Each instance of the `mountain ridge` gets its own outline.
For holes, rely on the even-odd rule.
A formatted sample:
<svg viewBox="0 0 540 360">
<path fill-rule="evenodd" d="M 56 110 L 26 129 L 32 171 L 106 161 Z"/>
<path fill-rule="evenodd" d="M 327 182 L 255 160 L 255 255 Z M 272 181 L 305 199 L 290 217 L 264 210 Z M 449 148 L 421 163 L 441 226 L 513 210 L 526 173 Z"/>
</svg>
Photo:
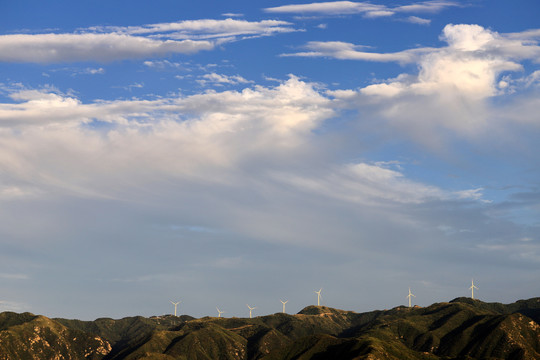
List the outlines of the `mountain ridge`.
<svg viewBox="0 0 540 360">
<path fill-rule="evenodd" d="M 251 318 L 202 317 L 197 319 L 187 315 L 178 316 L 168 315 L 147 318 L 140 316 L 118 319 L 102 318 L 91 321 L 57 318 L 53 319 L 29 313 L 18 314 L 10 312 L 0 313 L 0 359 L 88 359 L 92 360 L 179 359 L 243 359 L 247 360 L 364 359 L 406 360 L 497 359 L 519 360 L 540 359 L 540 298 L 520 300 L 510 304 L 488 303 L 468 298 L 457 298 L 447 302 L 436 303 L 426 307 L 409 307 L 400 306 L 390 309 L 360 313 L 323 306 L 307 306 L 296 314 L 279 313 Z"/>
</svg>

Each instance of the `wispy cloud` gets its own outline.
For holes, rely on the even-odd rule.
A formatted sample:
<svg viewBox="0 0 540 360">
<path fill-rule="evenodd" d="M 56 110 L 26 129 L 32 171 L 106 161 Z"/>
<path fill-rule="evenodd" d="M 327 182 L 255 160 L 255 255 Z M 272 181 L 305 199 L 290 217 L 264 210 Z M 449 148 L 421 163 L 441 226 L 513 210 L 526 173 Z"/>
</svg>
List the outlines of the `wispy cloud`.
<svg viewBox="0 0 540 360">
<path fill-rule="evenodd" d="M 245 36 L 265 36 L 279 33 L 296 31 L 290 22 L 274 20 L 249 21 L 229 18 L 221 20 L 208 19 L 188 20 L 177 22 L 152 24 L 140 26 L 119 27 L 115 26 L 91 27 L 88 30 L 100 33 L 111 33 L 133 35 L 146 35 L 151 34 L 155 38 L 180 39 L 200 40 L 203 39 L 227 39 Z"/>
<path fill-rule="evenodd" d="M 387 201 L 408 204 L 416 204 L 436 200 L 448 200 L 457 199 L 482 200 L 481 189 L 473 189 L 456 192 L 446 191 L 437 187 L 409 180 L 401 172 L 390 169 L 383 165 L 363 163 L 356 163 L 342 166 L 324 177 L 316 179 L 282 176 L 281 181 L 297 186 L 304 191 L 311 191 L 326 196 L 344 201 L 368 205 L 372 205 Z"/>
<path fill-rule="evenodd" d="M 413 3 L 407 5 L 403 5 L 395 7 L 394 10 L 398 12 L 406 12 L 429 13 L 434 13 L 439 12 L 449 7 L 458 7 L 463 6 L 459 3 L 454 1 L 426 1 Z"/>
<path fill-rule="evenodd" d="M 377 5 L 366 2 L 336 1 L 331 2 L 325 2 L 302 4 L 283 5 L 276 7 L 266 8 L 265 11 L 271 13 L 311 13 L 333 15 L 363 13 L 368 14 L 371 12 L 382 11 L 387 10 L 387 7 L 383 5 Z"/>
<path fill-rule="evenodd" d="M 81 30 L 75 33 L 17 34 L 0 36 L 0 61 L 7 62 L 31 62 L 44 63 L 90 61 L 98 61 L 103 62 L 126 59 L 141 58 L 171 54 L 189 54 L 212 49 L 219 43 L 237 40 L 243 37 L 255 37 L 272 35 L 278 33 L 295 31 L 288 22 L 273 20 L 265 20 L 257 22 L 251 22 L 243 20 L 225 19 L 223 20 L 197 20 L 126 27 L 94 27 Z"/>
<path fill-rule="evenodd" d="M 328 42 L 312 41 L 302 47 L 308 51 L 281 54 L 282 57 L 326 57 L 347 60 L 359 60 L 381 62 L 394 62 L 407 63 L 416 62 L 420 55 L 433 51 L 429 48 L 423 48 L 407 50 L 401 52 L 389 53 L 381 53 L 360 51 L 368 47 L 344 42 L 334 41 Z"/>
<path fill-rule="evenodd" d="M 51 69 L 46 73 L 44 73 L 44 76 L 50 76 L 50 74 L 48 73 L 64 72 L 70 73 L 73 77 L 81 75 L 102 75 L 106 73 L 106 70 L 102 67 L 97 68 L 89 67 L 84 68 L 70 67 L 65 67 L 63 68 L 55 69 Z"/>
<path fill-rule="evenodd" d="M 200 85 L 205 86 L 209 84 L 220 85 L 227 85 L 246 84 L 252 82 L 252 81 L 247 80 L 241 76 L 237 75 L 228 75 L 213 73 L 208 73 L 210 74 L 205 74 L 200 77 L 197 81 Z"/>
<path fill-rule="evenodd" d="M 431 20 L 415 16 L 410 16 L 406 18 L 405 21 L 412 23 L 423 25 L 429 25 L 431 22 Z"/>
<path fill-rule="evenodd" d="M 225 13 L 223 14 L 222 15 L 222 16 L 227 17 L 242 17 L 245 15 L 241 13 Z"/>
<path fill-rule="evenodd" d="M 30 278 L 27 274 L 19 273 L 0 273 L 0 279 L 15 280 L 27 280 Z"/>
<path fill-rule="evenodd" d="M 214 46 L 210 41 L 203 41 L 186 40 L 178 41 L 153 39 L 139 36 L 135 36 L 112 33 L 103 34 L 99 33 L 87 33 L 83 34 L 50 34 L 18 35 L 0 35 L 0 61 L 7 62 L 27 62 L 48 63 L 63 62 L 96 61 L 104 62 L 117 60 L 158 56 L 174 53 L 190 54 L 204 50 L 211 50 Z"/>
<path fill-rule="evenodd" d="M 393 16 L 399 13 L 434 13 L 439 12 L 449 7 L 454 7 L 461 6 L 459 3 L 451 1 L 435 1 L 415 2 L 407 5 L 397 6 L 390 6 L 375 4 L 368 2 L 336 1 L 331 2 L 324 2 L 301 4 L 284 5 L 276 7 L 266 8 L 265 11 L 271 13 L 287 13 L 314 14 L 324 16 L 329 16 L 353 14 L 361 14 L 367 18 L 388 17 Z"/>
</svg>

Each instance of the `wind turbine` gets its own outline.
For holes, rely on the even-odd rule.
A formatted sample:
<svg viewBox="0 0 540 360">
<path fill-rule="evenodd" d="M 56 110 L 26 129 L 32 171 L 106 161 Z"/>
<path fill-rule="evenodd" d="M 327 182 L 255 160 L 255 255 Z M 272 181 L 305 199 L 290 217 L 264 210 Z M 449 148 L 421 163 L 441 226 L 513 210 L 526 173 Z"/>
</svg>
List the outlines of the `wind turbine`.
<svg viewBox="0 0 540 360">
<path fill-rule="evenodd" d="M 407 297 L 409 301 L 409 308 L 413 307 L 411 305 L 411 298 L 416 296 L 414 294 L 413 295 L 409 286 L 409 293 Z"/>
<path fill-rule="evenodd" d="M 280 300 L 281 304 L 282 302 L 283 308 L 282 312 L 285 313 L 285 305 L 288 301 L 289 300 L 284 301 Z"/>
<path fill-rule="evenodd" d="M 225 311 L 221 311 L 220 309 L 216 307 L 216 308 L 218 312 L 218 316 L 220 319 L 221 315 L 221 314 L 225 313 Z"/>
<path fill-rule="evenodd" d="M 471 287 L 469 288 L 471 291 L 471 298 L 474 299 L 474 289 L 479 289 L 474 285 L 474 281 L 472 278 L 471 283 Z"/>
<path fill-rule="evenodd" d="M 174 306 L 175 310 L 174 311 L 174 316 L 177 316 L 177 307 L 180 302 L 181 304 L 181 301 L 176 302 L 176 303 L 172 301 L 170 301 Z"/>
<path fill-rule="evenodd" d="M 318 302 L 317 306 L 321 306 L 320 305 L 321 294 L 322 288 L 318 291 L 315 291 L 315 292 L 317 295 L 317 304 Z"/>
<path fill-rule="evenodd" d="M 252 318 L 252 310 L 256 309 L 256 307 L 251 307 L 247 304 L 245 305 L 249 308 L 250 318 Z"/>
</svg>

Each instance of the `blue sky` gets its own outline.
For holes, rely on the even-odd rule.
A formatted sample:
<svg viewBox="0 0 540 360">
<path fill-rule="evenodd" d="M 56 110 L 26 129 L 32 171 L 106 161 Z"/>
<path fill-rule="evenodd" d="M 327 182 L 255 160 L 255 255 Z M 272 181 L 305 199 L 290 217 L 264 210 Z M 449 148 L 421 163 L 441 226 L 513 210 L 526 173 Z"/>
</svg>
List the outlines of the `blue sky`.
<svg viewBox="0 0 540 360">
<path fill-rule="evenodd" d="M 217 315 L 216 305 L 230 316 L 248 316 L 247 303 L 257 307 L 254 316 L 281 311 L 280 299 L 289 301 L 286 309 L 293 313 L 317 301 L 315 291 L 322 287 L 323 304 L 358 312 L 404 305 L 410 286 L 420 306 L 468 295 L 471 277 L 479 288 L 474 294 L 484 301 L 510 302 L 539 295 L 540 261 L 539 215 L 540 63 L 540 6 L 534 1 L 334 1 L 330 2 L 240 1 L 2 1 L 0 13 L 0 311 L 28 311 L 49 316 L 87 319 L 173 313 L 169 300 L 182 301 L 177 312 L 194 316 Z"/>
</svg>

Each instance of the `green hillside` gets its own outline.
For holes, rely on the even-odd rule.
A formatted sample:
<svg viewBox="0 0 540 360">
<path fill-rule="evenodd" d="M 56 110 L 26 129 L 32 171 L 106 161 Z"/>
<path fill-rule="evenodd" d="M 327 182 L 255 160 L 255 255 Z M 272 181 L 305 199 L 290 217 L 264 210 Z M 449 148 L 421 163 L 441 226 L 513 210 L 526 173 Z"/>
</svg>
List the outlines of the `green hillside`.
<svg viewBox="0 0 540 360">
<path fill-rule="evenodd" d="M 540 298 L 519 301 L 512 304 L 487 303 L 467 298 L 459 298 L 447 303 L 437 303 L 425 308 L 417 307 L 412 308 L 398 307 L 389 310 L 358 313 L 321 306 L 308 306 L 296 315 L 278 313 L 254 318 L 222 318 L 208 317 L 197 319 L 188 316 L 134 317 L 117 320 L 101 319 L 86 321 L 47 318 L 30 314 L 0 313 L 0 359 L 81 359 L 122 360 L 183 359 L 187 360 L 220 359 L 302 360 L 306 359 L 437 360 L 465 359 L 492 360 L 500 359 L 517 360 L 540 359 Z"/>
</svg>

